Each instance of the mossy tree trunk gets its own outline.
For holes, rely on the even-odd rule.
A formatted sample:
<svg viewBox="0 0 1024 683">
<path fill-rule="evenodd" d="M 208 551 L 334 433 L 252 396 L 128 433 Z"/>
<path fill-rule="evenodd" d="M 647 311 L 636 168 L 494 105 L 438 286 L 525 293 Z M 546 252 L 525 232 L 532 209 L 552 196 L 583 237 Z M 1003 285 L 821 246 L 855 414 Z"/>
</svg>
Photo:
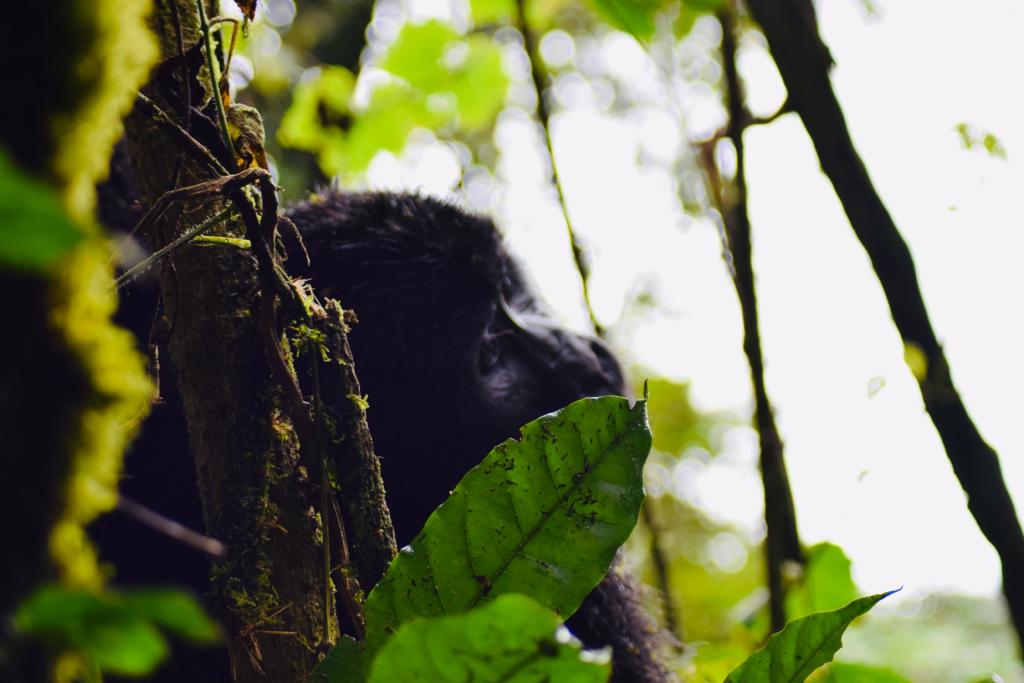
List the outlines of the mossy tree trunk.
<svg viewBox="0 0 1024 683">
<path fill-rule="evenodd" d="M 324 573 L 317 491 L 300 461 L 298 440 L 281 390 L 270 374 L 259 328 L 261 312 L 257 263 L 250 251 L 229 245 L 181 248 L 162 264 L 161 283 L 166 317 L 174 322 L 168 344 L 184 405 L 208 532 L 228 545 L 228 559 L 214 570 L 214 599 L 228 631 L 226 638 L 237 681 L 303 681 L 311 670 L 325 634 L 331 640 L 338 634 L 333 604 L 324 604 Z M 168 190 L 213 179 L 213 172 L 181 154 L 180 143 L 138 106 L 125 125 L 134 166 L 147 202 L 151 204 Z M 161 44 L 161 60 L 170 67 L 158 72 L 143 92 L 181 124 L 187 115 L 184 97 L 169 96 L 168 70 L 181 93 L 178 25 L 185 51 L 203 42 L 195 0 L 168 0 L 158 3 L 152 24 Z M 147 235 L 153 248 L 226 209 L 226 200 L 215 198 L 172 206 Z M 245 225 L 233 219 L 210 232 L 226 236 L 245 237 Z M 206 94 L 214 91 L 206 68 L 198 72 Z M 208 17 L 216 14 L 216 0 L 207 5 Z"/>
</svg>

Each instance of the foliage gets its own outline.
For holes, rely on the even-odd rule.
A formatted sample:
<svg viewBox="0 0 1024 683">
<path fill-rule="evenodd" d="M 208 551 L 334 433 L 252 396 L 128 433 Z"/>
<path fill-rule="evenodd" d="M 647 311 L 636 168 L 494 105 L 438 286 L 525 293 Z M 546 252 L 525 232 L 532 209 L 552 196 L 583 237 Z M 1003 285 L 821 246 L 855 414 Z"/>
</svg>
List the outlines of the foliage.
<svg viewBox="0 0 1024 683">
<path fill-rule="evenodd" d="M 851 574 L 851 562 L 841 548 L 831 543 L 821 543 L 805 550 L 806 561 L 802 579 L 798 586 L 789 591 L 786 597 L 786 618 L 793 619 L 814 613 L 837 609 L 853 600 L 858 593 Z"/>
<path fill-rule="evenodd" d="M 520 440 L 509 440 L 493 449 L 482 463 L 466 474 L 447 500 L 430 517 L 410 546 L 402 550 L 380 583 L 371 591 L 365 606 L 367 637 L 359 647 L 344 643 L 317 670 L 330 681 L 357 674 L 400 625 L 415 618 L 461 614 L 506 593 L 522 593 L 564 617 L 570 615 L 607 572 L 615 553 L 635 524 L 643 496 L 641 473 L 651 442 L 644 400 L 631 408 L 625 398 L 582 399 L 522 427 Z"/>
<path fill-rule="evenodd" d="M 689 447 L 698 447 L 713 453 L 720 447 L 717 437 L 721 435 L 724 428 L 734 421 L 724 414 L 705 414 L 698 410 L 691 401 L 689 384 L 662 377 L 653 377 L 647 380 L 650 393 L 649 410 L 654 438 L 653 447 L 663 453 L 678 455 Z M 641 377 L 647 373 L 635 373 Z"/>
<path fill-rule="evenodd" d="M 995 134 L 962 121 L 954 128 L 963 147 L 968 150 L 981 149 L 989 155 L 1002 160 L 1007 160 L 1007 152 L 1003 144 Z"/>
<path fill-rule="evenodd" d="M 101 596 L 88 591 L 46 586 L 25 601 L 14 616 L 14 626 L 21 634 L 36 638 L 57 651 L 72 650 L 84 657 L 88 664 L 100 671 L 133 676 L 145 675 L 154 669 L 167 655 L 168 647 L 161 629 L 195 643 L 210 643 L 218 639 L 218 629 L 191 596 L 183 592 L 163 589 L 140 590 L 123 594 L 107 593 Z"/>
<path fill-rule="evenodd" d="M 926 683 L 960 683 L 977 680 L 997 671 L 1006 682 L 1024 680 L 1024 670 L 1018 657 L 1014 633 L 1006 626 L 1006 605 L 997 597 L 979 597 L 935 593 L 924 596 L 909 596 L 898 602 L 886 605 L 849 632 L 841 657 L 846 662 L 857 662 L 894 668 L 912 681 Z"/>
<path fill-rule="evenodd" d="M 412 621 L 402 626 L 383 648 L 374 662 L 370 678 L 371 683 L 402 683 L 412 681 L 462 683 L 485 681 L 557 681 L 567 683 L 595 683 L 607 680 L 610 670 L 606 656 L 602 662 L 582 660 L 579 643 L 560 641 L 557 636 L 560 619 L 554 614 L 523 595 L 507 594 L 467 614 Z"/>
<path fill-rule="evenodd" d="M 869 610 L 882 599 L 891 594 L 891 592 L 861 598 L 838 610 L 815 614 L 789 622 L 783 630 L 773 635 L 762 649 L 753 654 L 747 661 L 729 674 L 726 683 L 800 683 L 819 667 L 829 662 L 841 646 L 843 633 L 853 620 Z"/>
<path fill-rule="evenodd" d="M 348 70 L 337 66 L 323 68 L 318 75 L 298 86 L 291 106 L 284 116 L 277 138 L 281 145 L 316 152 L 322 169 L 329 174 L 351 174 L 364 170 L 379 150 L 400 152 L 413 129 L 420 127 L 432 130 L 462 129 L 471 130 L 488 126 L 503 105 L 508 84 L 500 48 L 491 38 L 478 35 L 462 36 L 447 24 L 435 20 L 405 26 L 378 65 L 391 77 L 373 89 L 365 106 L 358 105 L 354 99 L 356 79 Z"/>
<path fill-rule="evenodd" d="M 16 270 L 44 270 L 52 266 L 84 237 L 83 233 L 67 216 L 56 193 L 46 185 L 17 171 L 0 149 L 0 215 L 4 228 L 0 233 L 0 267 Z"/>
</svg>

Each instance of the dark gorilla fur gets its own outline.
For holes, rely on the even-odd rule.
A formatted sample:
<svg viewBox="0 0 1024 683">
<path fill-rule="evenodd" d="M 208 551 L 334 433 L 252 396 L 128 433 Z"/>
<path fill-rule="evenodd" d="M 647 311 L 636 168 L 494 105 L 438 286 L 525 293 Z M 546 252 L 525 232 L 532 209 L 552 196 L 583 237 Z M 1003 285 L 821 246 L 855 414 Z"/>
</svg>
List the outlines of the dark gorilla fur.
<svg viewBox="0 0 1024 683">
<path fill-rule="evenodd" d="M 362 386 L 370 401 L 369 422 L 382 464 L 389 506 L 400 546 L 409 542 L 466 471 L 478 463 L 493 446 L 516 434 L 522 424 L 584 396 L 625 393 L 623 374 L 616 360 L 601 342 L 566 332 L 546 318 L 491 222 L 434 199 L 410 195 L 327 191 L 289 211 L 311 257 L 310 267 L 297 247 L 289 247 L 288 273 L 309 279 L 318 296 L 337 298 L 358 317 L 349 336 Z M 595 589 L 566 624 L 588 648 L 613 646 L 613 681 L 647 683 L 670 679 L 658 658 L 664 637 L 640 607 L 632 583 L 613 571 Z M 180 408 L 169 405 L 156 409 L 128 463 L 124 494 L 186 523 L 200 525 L 192 465 L 183 458 L 185 438 Z M 126 582 L 159 579 L 205 586 L 206 563 L 164 539 L 144 538 L 145 532 L 108 521 L 99 523 L 101 547 Z M 148 330 L 134 309 L 143 307 L 128 296 L 123 316 L 144 339 Z M 173 383 L 165 382 L 167 403 L 175 402 Z"/>
<path fill-rule="evenodd" d="M 616 360 L 601 342 L 568 333 L 546 319 L 491 222 L 436 200 L 410 195 L 327 192 L 290 210 L 289 216 L 298 227 L 312 259 L 309 270 L 297 255 L 289 260 L 289 272 L 310 278 L 318 295 L 337 298 L 360 320 L 349 334 L 360 380 L 371 404 L 369 415 L 399 544 L 407 544 L 466 471 L 478 463 L 493 446 L 514 435 L 522 424 L 585 396 L 625 393 L 623 374 Z M 656 629 L 640 608 L 630 584 L 612 571 L 566 624 L 589 647 L 613 646 L 615 681 L 662 681 L 667 677 L 657 662 Z"/>
</svg>

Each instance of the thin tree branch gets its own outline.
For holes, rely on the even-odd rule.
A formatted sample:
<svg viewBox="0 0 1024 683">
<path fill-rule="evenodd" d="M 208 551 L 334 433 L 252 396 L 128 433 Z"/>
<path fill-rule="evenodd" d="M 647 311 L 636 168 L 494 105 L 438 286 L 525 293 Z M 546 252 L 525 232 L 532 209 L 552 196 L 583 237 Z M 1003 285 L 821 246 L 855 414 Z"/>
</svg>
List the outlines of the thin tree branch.
<svg viewBox="0 0 1024 683">
<path fill-rule="evenodd" d="M 722 27 L 722 56 L 726 85 L 726 97 L 729 119 L 726 130 L 736 154 L 736 176 L 728 191 L 724 189 L 716 167 L 717 201 L 724 225 L 726 246 L 731 259 L 733 280 L 740 304 L 744 330 L 743 348 L 749 364 L 755 399 L 755 420 L 759 436 L 761 473 L 764 491 L 766 534 L 765 546 L 772 631 L 779 631 L 786 623 L 784 604 L 785 591 L 783 578 L 785 563 L 803 561 L 797 528 L 794 503 L 784 460 L 783 447 L 766 390 L 754 275 L 752 265 L 751 228 L 748 211 L 743 132 L 753 119 L 747 110 L 736 62 L 736 22 L 734 9 L 726 5 L 717 15 Z M 713 142 L 704 146 L 703 161 L 709 168 L 714 165 Z"/>
<path fill-rule="evenodd" d="M 190 529 L 134 501 L 119 495 L 116 509 L 143 524 L 175 540 L 206 554 L 215 560 L 221 561 L 225 559 L 227 555 L 226 547 L 218 540 Z"/>
<path fill-rule="evenodd" d="M 200 28 L 204 45 L 210 81 L 213 91 L 210 95 L 215 100 L 215 104 L 226 147 L 230 153 L 232 165 L 236 157 L 235 151 L 229 128 L 223 101 L 220 94 L 218 71 L 214 56 L 212 42 L 210 34 L 211 27 L 207 20 L 204 4 L 204 0 L 196 0 L 198 12 Z"/>
<path fill-rule="evenodd" d="M 588 317 L 597 336 L 603 336 L 604 330 L 594 314 L 589 292 L 589 269 L 584 251 L 576 237 L 569 214 L 565 195 L 554 153 L 550 124 L 550 111 L 545 98 L 545 75 L 542 65 L 536 35 L 528 24 L 525 8 L 525 0 L 516 0 L 516 15 L 517 27 L 524 39 L 524 45 L 531 67 L 531 76 L 537 101 L 537 115 L 543 130 L 546 150 L 551 167 L 552 181 L 556 190 L 566 227 L 576 269 L 580 275 L 583 297 Z"/>
<path fill-rule="evenodd" d="M 204 232 L 228 220 L 234 214 L 234 208 L 230 206 L 224 210 L 195 226 L 185 231 L 169 243 L 127 270 L 121 275 L 117 277 L 114 283 L 115 288 L 121 288 L 141 273 L 183 245 L 197 238 Z M 142 227 L 142 220 L 138 226 Z M 143 221 L 148 217 L 144 216 Z"/>
<path fill-rule="evenodd" d="M 1002 566 L 1003 590 L 1020 643 L 1024 649 L 1024 533 L 1002 474 L 997 454 L 983 439 L 968 412 L 952 380 L 949 365 L 928 317 L 909 249 L 874 186 L 855 148 L 828 74 L 832 60 L 817 31 L 812 4 L 806 0 L 746 0 L 750 10 L 762 28 L 789 94 L 789 99 L 807 129 L 824 172 L 831 181 L 855 233 L 867 253 L 884 292 L 896 326 L 906 346 L 919 349 L 927 359 L 927 374 L 918 381 L 925 407 L 941 439 L 958 481 L 967 495 L 969 509 L 983 533 L 998 553 Z"/>
<path fill-rule="evenodd" d="M 223 176 L 230 175 L 227 170 L 208 148 L 197 140 L 184 128 L 174 121 L 168 113 L 164 111 L 151 99 L 143 93 L 139 93 L 136 101 L 152 116 L 154 120 L 164 126 L 166 130 L 174 135 L 187 151 L 198 161 L 205 164 L 218 175 Z"/>
<path fill-rule="evenodd" d="M 686 639 L 672 599 L 672 593 L 668 576 L 669 559 L 661 543 L 661 530 L 651 508 L 651 503 L 649 499 L 644 501 L 641 510 L 643 523 L 647 526 L 650 536 L 650 555 L 661 599 L 662 609 L 666 629 L 681 643 Z"/>
</svg>

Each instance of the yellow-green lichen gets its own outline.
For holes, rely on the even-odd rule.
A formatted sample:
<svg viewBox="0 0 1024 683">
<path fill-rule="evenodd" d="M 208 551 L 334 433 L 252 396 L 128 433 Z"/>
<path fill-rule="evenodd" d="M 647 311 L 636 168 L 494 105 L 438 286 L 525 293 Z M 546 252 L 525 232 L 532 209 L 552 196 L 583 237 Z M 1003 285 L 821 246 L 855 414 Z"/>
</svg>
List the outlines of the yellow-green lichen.
<svg viewBox="0 0 1024 683">
<path fill-rule="evenodd" d="M 131 107 L 139 86 L 145 79 L 157 55 L 156 40 L 146 25 L 151 3 L 144 0 L 77 0 L 73 9 L 80 31 L 93 33 L 94 39 L 77 62 L 65 65 L 72 70 L 79 99 L 74 109 L 52 112 L 50 126 L 57 143 L 52 168 L 64 194 L 69 212 L 75 219 L 84 220 L 91 216 L 95 203 L 94 185 L 106 174 L 110 150 L 123 133 L 121 118 Z"/>
</svg>

